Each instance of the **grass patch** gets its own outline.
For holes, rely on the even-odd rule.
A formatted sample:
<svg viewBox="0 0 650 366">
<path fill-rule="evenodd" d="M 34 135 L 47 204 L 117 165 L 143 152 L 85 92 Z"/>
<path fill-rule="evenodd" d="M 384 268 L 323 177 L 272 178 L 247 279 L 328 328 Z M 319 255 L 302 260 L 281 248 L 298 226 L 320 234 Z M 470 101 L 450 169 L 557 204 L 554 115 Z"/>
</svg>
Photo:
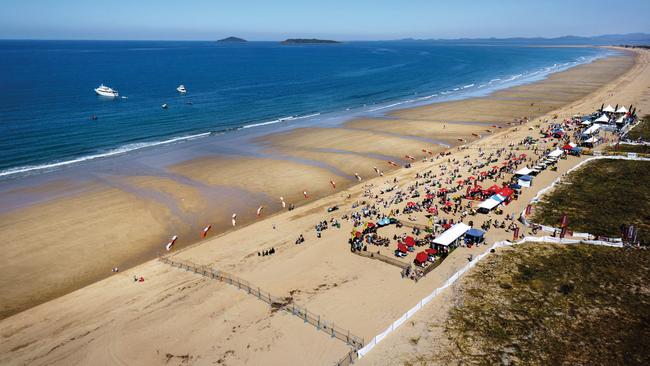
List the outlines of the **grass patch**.
<svg viewBox="0 0 650 366">
<path fill-rule="evenodd" d="M 445 324 L 445 333 L 450 342 L 448 352 L 441 352 L 430 359 L 431 363 L 484 365 L 505 364 L 548 365 L 650 365 L 650 329 L 647 325 L 650 320 L 650 251 L 641 249 L 628 249 L 581 245 L 566 246 L 545 244 L 539 245 L 528 244 L 518 246 L 486 259 L 461 282 L 459 305 L 452 310 Z"/>
<path fill-rule="evenodd" d="M 650 141 L 650 115 L 645 115 L 641 120 L 638 125 L 633 128 L 627 135 L 628 139 L 634 140 L 641 139 L 645 141 Z"/>
<path fill-rule="evenodd" d="M 650 166 L 650 162 L 602 159 L 591 162 L 571 174 L 549 194 L 545 195 L 535 207 L 533 222 L 557 227 L 563 214 L 567 213 L 569 220 L 569 228 L 577 232 L 587 232 L 592 234 L 613 237 L 621 237 L 620 226 L 634 224 L 638 229 L 638 239 L 646 245 L 650 244 Z"/>
<path fill-rule="evenodd" d="M 619 144 L 618 147 L 612 146 L 607 146 L 605 150 L 605 151 L 612 152 L 618 152 L 625 153 L 629 152 L 636 153 L 650 154 L 650 146 L 646 145 L 633 145 Z"/>
</svg>

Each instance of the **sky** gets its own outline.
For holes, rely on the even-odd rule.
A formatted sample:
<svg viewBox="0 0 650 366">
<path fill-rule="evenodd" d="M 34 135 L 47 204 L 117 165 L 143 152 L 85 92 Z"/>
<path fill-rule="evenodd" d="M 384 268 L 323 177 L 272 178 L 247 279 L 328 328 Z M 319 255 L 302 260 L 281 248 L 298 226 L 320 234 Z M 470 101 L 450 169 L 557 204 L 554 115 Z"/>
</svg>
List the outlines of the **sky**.
<svg viewBox="0 0 650 366">
<path fill-rule="evenodd" d="M 310 37 L 344 40 L 382 40 L 406 38 L 553 37 L 568 35 L 583 36 L 640 32 L 650 33 L 650 0 L 406 0 L 176 0 L 1 0 L 0 5 L 0 39 L 80 39 L 103 40 L 213 40 L 233 35 L 252 40 L 275 40 Z"/>
</svg>

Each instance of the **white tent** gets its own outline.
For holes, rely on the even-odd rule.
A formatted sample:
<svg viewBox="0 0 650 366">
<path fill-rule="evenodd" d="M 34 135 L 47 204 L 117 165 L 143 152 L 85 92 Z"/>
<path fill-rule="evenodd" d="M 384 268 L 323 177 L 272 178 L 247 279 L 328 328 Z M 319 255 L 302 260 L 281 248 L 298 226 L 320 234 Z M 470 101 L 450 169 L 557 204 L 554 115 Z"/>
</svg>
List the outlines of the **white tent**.
<svg viewBox="0 0 650 366">
<path fill-rule="evenodd" d="M 550 157 L 556 157 L 556 158 L 562 155 L 563 153 L 564 152 L 560 149 L 555 149 L 557 150 L 552 151 L 547 155 Z"/>
<path fill-rule="evenodd" d="M 616 109 L 616 113 L 626 113 L 629 111 L 624 107 L 626 106 L 621 106 L 617 111 Z"/>
<path fill-rule="evenodd" d="M 529 180 L 525 180 L 519 179 L 517 184 L 523 187 L 529 188 L 530 186 L 531 188 L 531 181 Z"/>
<path fill-rule="evenodd" d="M 502 202 L 492 197 L 489 198 L 479 204 L 478 208 L 484 208 L 488 210 L 490 210 L 499 205 Z"/>
<path fill-rule="evenodd" d="M 592 122 L 588 120 L 584 120 L 586 121 L 581 122 L 581 125 L 588 125 L 592 124 Z"/>
<path fill-rule="evenodd" d="M 602 110 L 604 112 L 615 112 L 615 109 L 610 105 L 609 105 Z"/>
<path fill-rule="evenodd" d="M 433 240 L 433 243 L 445 246 L 448 246 L 468 231 L 471 227 L 463 223 L 457 223 L 449 229 L 444 232 L 439 236 Z"/>
<path fill-rule="evenodd" d="M 619 117 L 616 121 L 616 123 L 623 123 L 625 119 L 625 116 L 623 116 Z"/>
<path fill-rule="evenodd" d="M 533 171 L 527 167 L 525 167 L 520 169 L 513 174 L 518 175 L 528 175 Z"/>
<path fill-rule="evenodd" d="M 599 118 L 594 121 L 596 123 L 608 123 L 609 121 L 609 117 L 605 114 L 604 114 L 599 117 Z"/>
<path fill-rule="evenodd" d="M 597 142 L 597 138 L 596 137 L 592 137 L 584 141 L 586 143 L 592 143 L 592 144 L 596 142 Z"/>
<path fill-rule="evenodd" d="M 588 135 L 590 135 L 596 132 L 600 129 L 600 125 L 593 125 L 587 129 L 583 132 L 583 134 Z"/>
</svg>

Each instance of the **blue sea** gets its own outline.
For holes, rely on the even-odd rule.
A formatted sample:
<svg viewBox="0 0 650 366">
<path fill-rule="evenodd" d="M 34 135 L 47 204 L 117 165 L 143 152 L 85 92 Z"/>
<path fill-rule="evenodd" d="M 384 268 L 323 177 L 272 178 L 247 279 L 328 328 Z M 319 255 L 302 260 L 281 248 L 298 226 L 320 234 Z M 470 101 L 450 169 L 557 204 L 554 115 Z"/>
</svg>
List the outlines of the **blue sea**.
<svg viewBox="0 0 650 366">
<path fill-rule="evenodd" d="M 601 57 L 608 51 L 590 48 L 546 48 L 515 45 L 459 45 L 430 42 L 353 42 L 330 45 L 283 45 L 273 42 L 225 43 L 205 42 L 95 41 L 0 41 L 0 85 L 3 91 L 0 103 L 0 178 L 30 175 L 79 163 L 185 141 L 250 128 L 272 129 L 278 122 L 295 121 L 317 124 L 327 115 L 346 116 L 383 113 L 392 109 L 456 98 L 463 98 L 539 79 L 550 73 Z M 102 83 L 118 90 L 121 97 L 114 100 L 96 96 L 93 90 Z M 184 84 L 189 92 L 182 95 L 175 90 L 179 84 Z"/>
</svg>

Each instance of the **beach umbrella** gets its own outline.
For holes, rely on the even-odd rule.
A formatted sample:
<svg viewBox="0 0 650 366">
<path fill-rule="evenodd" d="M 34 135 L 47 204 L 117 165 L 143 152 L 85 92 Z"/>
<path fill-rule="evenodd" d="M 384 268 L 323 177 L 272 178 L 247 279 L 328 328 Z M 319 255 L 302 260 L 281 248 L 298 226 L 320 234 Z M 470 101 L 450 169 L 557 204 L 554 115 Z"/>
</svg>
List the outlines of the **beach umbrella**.
<svg viewBox="0 0 650 366">
<path fill-rule="evenodd" d="M 414 238 L 412 236 L 408 236 L 404 239 L 404 244 L 405 242 L 406 246 L 411 247 L 415 246 L 416 242 Z"/>
<path fill-rule="evenodd" d="M 488 172 L 480 172 L 480 175 L 483 176 L 487 176 L 488 174 Z"/>
<path fill-rule="evenodd" d="M 374 228 L 376 225 L 372 222 L 367 222 L 366 225 L 367 228 Z"/>
<path fill-rule="evenodd" d="M 428 212 L 432 214 L 436 214 L 437 213 L 437 209 L 434 207 L 430 207 L 428 210 Z"/>
<path fill-rule="evenodd" d="M 425 199 L 432 199 L 436 197 L 434 195 L 429 193 L 430 194 L 427 194 L 425 195 Z"/>
<path fill-rule="evenodd" d="M 461 179 L 462 180 L 457 180 L 457 184 L 460 184 L 458 185 L 463 184 L 464 184 L 465 181 Z"/>
<path fill-rule="evenodd" d="M 493 170 L 497 170 L 501 168 L 498 166 L 493 166 L 492 168 Z"/>
<path fill-rule="evenodd" d="M 471 176 L 467 179 L 471 180 L 475 180 L 476 178 L 473 176 Z"/>
<path fill-rule="evenodd" d="M 446 201 L 445 204 L 445 206 L 449 207 L 453 206 L 453 203 L 450 201 Z"/>
<path fill-rule="evenodd" d="M 171 249 L 175 243 L 178 237 L 175 234 L 171 239 L 169 243 L 167 243 L 166 247 L 165 245 L 165 249 L 168 251 L 172 250 Z"/>
<path fill-rule="evenodd" d="M 211 225 L 208 225 L 208 226 L 204 228 L 202 234 L 202 238 L 205 238 L 206 237 L 208 233 L 211 228 Z"/>
<path fill-rule="evenodd" d="M 416 203 L 414 202 L 408 202 L 407 205 L 407 207 L 415 207 L 416 205 Z"/>
<path fill-rule="evenodd" d="M 421 252 L 417 254 L 415 260 L 416 262 L 423 263 L 427 261 L 428 259 L 428 254 L 425 252 Z"/>
<path fill-rule="evenodd" d="M 425 252 L 429 255 L 433 255 L 437 254 L 437 250 L 432 248 L 427 248 L 429 249 L 425 249 Z"/>
<path fill-rule="evenodd" d="M 440 188 L 438 192 L 441 193 L 446 193 L 448 190 L 445 188 Z"/>
<path fill-rule="evenodd" d="M 401 243 L 398 243 L 397 248 L 400 252 L 405 253 L 409 252 L 408 251 L 408 249 L 405 244 Z"/>
<path fill-rule="evenodd" d="M 362 237 L 362 233 L 358 231 L 356 231 L 354 235 L 356 235 L 354 236 L 358 238 Z"/>
</svg>

